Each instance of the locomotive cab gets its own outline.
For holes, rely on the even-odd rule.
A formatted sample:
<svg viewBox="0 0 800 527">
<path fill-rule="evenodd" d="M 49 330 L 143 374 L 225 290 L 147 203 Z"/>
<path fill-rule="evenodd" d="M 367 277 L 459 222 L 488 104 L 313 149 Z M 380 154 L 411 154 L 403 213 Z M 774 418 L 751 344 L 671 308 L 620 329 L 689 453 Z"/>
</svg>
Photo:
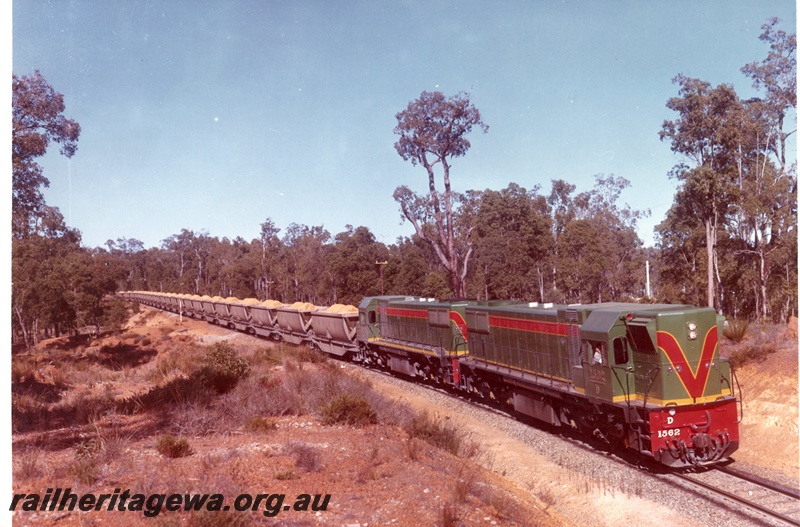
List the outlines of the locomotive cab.
<svg viewBox="0 0 800 527">
<path fill-rule="evenodd" d="M 613 424 L 598 432 L 607 437 L 610 432 L 625 443 L 667 465 L 678 466 L 711 463 L 727 457 L 738 448 L 738 411 L 730 363 L 720 356 L 717 348 L 724 319 L 716 315 L 713 309 L 671 305 L 652 306 L 607 304 L 591 311 L 581 327 L 581 367 L 574 370 L 583 382 L 584 394 L 599 407 L 603 407 Z M 619 428 L 624 421 L 624 431 Z"/>
<path fill-rule="evenodd" d="M 705 464 L 727 457 L 738 448 L 738 420 L 737 401 L 733 388 L 730 363 L 719 355 L 718 348 L 724 318 L 719 316 L 710 308 L 696 308 L 688 306 L 672 306 L 653 313 L 638 313 L 626 314 L 623 320 L 631 346 L 634 363 L 636 386 L 635 399 L 642 409 L 640 417 L 650 445 L 649 451 L 658 460 L 668 465 Z"/>
<path fill-rule="evenodd" d="M 589 397 L 600 399 L 607 402 L 630 402 L 635 395 L 635 377 L 625 327 L 620 319 L 618 310 L 593 310 L 581 328 L 581 359 L 584 381 L 585 394 Z"/>
</svg>

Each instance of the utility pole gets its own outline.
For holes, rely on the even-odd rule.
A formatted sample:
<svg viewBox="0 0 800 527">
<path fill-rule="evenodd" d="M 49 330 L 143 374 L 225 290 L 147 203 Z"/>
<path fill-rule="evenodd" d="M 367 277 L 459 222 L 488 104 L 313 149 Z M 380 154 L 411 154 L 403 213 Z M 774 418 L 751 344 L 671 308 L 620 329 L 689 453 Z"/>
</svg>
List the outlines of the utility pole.
<svg viewBox="0 0 800 527">
<path fill-rule="evenodd" d="M 384 279 L 383 270 L 384 266 L 388 264 L 388 261 L 384 261 L 382 262 L 378 261 L 374 262 L 379 266 L 380 277 L 381 289 L 381 295 L 384 295 Z"/>
<path fill-rule="evenodd" d="M 651 297 L 650 280 L 650 269 L 649 260 L 646 260 L 646 295 L 648 299 Z"/>
</svg>

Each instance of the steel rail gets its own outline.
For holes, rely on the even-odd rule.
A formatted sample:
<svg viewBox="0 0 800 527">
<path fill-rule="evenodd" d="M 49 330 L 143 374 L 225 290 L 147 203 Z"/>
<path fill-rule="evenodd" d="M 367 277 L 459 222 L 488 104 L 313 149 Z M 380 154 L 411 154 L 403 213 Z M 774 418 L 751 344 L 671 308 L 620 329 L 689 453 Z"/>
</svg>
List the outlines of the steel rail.
<svg viewBox="0 0 800 527">
<path fill-rule="evenodd" d="M 800 500 L 800 492 L 794 490 L 751 474 L 746 473 L 726 466 L 714 466 L 713 469 L 749 482 L 777 493 L 779 493 L 797 500 Z"/>
<path fill-rule="evenodd" d="M 677 473 L 673 473 L 674 476 L 687 481 L 692 484 L 703 488 L 711 492 L 722 496 L 772 517 L 780 520 L 792 525 L 800 526 L 800 519 L 790 517 L 776 511 L 767 508 L 754 502 L 718 488 L 712 485 L 702 482 L 683 474 Z M 752 483 L 761 486 L 759 482 L 747 480 Z M 763 487 L 771 490 L 769 487 Z"/>
</svg>

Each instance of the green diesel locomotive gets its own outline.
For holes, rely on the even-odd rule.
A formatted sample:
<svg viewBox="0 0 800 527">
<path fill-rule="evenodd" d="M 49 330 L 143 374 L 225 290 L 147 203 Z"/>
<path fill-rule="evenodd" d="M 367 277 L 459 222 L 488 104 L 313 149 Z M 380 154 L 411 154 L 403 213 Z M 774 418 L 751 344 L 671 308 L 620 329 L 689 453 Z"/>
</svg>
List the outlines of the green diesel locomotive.
<svg viewBox="0 0 800 527">
<path fill-rule="evenodd" d="M 516 411 L 558 427 L 572 427 L 672 466 L 714 463 L 729 456 L 738 448 L 739 409 L 735 379 L 729 362 L 717 350 L 724 320 L 711 309 L 680 305 L 655 305 L 624 303 L 572 305 L 502 302 L 448 302 L 400 297 L 369 297 L 361 301 L 358 339 L 364 360 L 410 376 L 445 384 L 512 407 Z"/>
</svg>

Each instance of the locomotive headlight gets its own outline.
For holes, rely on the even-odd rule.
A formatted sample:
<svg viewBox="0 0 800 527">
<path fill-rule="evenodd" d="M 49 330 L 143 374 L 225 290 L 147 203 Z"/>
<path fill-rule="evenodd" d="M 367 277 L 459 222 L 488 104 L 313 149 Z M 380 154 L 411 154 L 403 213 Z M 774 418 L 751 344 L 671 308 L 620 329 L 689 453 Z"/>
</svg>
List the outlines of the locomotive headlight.
<svg viewBox="0 0 800 527">
<path fill-rule="evenodd" d="M 692 322 L 688 322 L 690 323 L 687 323 L 687 335 L 689 340 L 696 340 L 697 338 L 697 330 L 696 332 L 697 327 L 696 323 Z"/>
<path fill-rule="evenodd" d="M 673 408 L 670 408 L 668 412 L 670 416 L 674 416 L 676 412 L 677 411 Z"/>
</svg>

